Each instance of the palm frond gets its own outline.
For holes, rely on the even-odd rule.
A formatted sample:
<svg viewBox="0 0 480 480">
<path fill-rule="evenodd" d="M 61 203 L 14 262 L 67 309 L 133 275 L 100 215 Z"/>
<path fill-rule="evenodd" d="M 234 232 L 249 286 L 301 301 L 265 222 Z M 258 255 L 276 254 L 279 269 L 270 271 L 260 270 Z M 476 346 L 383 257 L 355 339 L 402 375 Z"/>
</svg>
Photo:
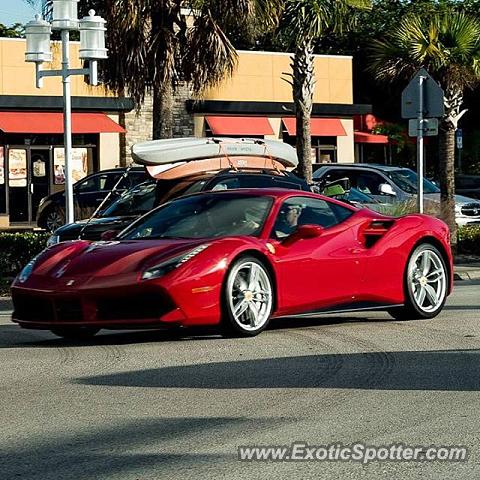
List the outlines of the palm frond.
<svg viewBox="0 0 480 480">
<path fill-rule="evenodd" d="M 427 17 L 416 13 L 406 16 L 400 23 L 397 29 L 393 32 L 383 41 L 374 41 L 369 49 L 370 64 L 369 69 L 380 80 L 390 81 L 407 79 L 421 66 L 425 66 L 440 82 L 444 87 L 462 89 L 471 87 L 480 80 L 480 24 L 477 20 L 462 13 L 446 10 Z"/>
</svg>

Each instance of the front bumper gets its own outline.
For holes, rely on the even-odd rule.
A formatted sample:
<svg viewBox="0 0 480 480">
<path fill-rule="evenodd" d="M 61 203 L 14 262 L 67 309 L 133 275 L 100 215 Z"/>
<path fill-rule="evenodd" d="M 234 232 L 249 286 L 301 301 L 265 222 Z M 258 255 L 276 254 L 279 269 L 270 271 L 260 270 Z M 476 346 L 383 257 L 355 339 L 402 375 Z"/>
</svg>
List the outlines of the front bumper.
<svg viewBox="0 0 480 480">
<path fill-rule="evenodd" d="M 90 326 L 100 328 L 137 328 L 141 326 L 157 327 L 163 325 L 181 325 L 185 320 L 185 315 L 164 290 L 158 287 L 147 289 L 140 288 L 118 289 L 95 292 L 53 292 L 25 289 L 16 287 L 11 290 L 14 309 L 12 320 L 24 328 L 43 329 L 48 329 L 71 326 Z"/>
</svg>

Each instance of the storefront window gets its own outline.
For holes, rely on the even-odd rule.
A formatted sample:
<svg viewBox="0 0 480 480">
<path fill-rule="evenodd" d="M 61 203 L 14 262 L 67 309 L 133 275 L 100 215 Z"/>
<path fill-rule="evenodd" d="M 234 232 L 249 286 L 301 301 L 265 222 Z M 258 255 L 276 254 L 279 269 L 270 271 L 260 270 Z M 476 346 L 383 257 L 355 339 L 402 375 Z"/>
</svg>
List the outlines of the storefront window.
<svg viewBox="0 0 480 480">
<path fill-rule="evenodd" d="M 84 178 L 88 173 L 88 148 L 72 148 L 72 173 L 73 181 L 76 182 Z M 58 148 L 54 148 L 54 185 L 61 185 L 65 183 L 65 155 L 64 148 Z"/>
<path fill-rule="evenodd" d="M 9 188 L 26 187 L 27 185 L 27 153 L 25 149 L 10 149 L 9 152 Z"/>
<path fill-rule="evenodd" d="M 6 213 L 6 190 L 5 169 L 5 162 L 4 147 L 0 145 L 0 214 Z"/>
</svg>

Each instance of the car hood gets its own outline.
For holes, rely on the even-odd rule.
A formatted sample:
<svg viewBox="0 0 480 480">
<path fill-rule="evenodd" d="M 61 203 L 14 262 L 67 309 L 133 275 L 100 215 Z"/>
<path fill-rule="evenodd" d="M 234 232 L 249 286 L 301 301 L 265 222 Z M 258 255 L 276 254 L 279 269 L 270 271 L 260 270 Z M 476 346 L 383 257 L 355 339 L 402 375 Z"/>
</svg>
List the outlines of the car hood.
<svg viewBox="0 0 480 480">
<path fill-rule="evenodd" d="M 76 242 L 59 244 L 46 250 L 37 260 L 32 273 L 32 277 L 46 277 L 55 283 L 55 279 L 66 278 L 81 278 L 85 280 L 92 278 L 121 276 L 142 271 L 146 268 L 157 264 L 169 258 L 188 251 L 196 246 L 205 243 L 205 239 L 189 240 L 172 240 L 146 240 L 91 242 L 81 240 Z"/>
<path fill-rule="evenodd" d="M 139 217 L 135 215 L 136 216 L 128 216 L 92 218 L 90 221 L 86 220 L 80 221 L 65 225 L 56 230 L 53 234 L 59 237 L 58 240 L 62 241 L 78 239 L 81 233 L 81 239 L 94 240 L 100 240 L 102 233 L 108 230 L 114 230 L 121 231 Z"/>
<path fill-rule="evenodd" d="M 458 205 L 464 205 L 473 203 L 480 204 L 479 200 L 460 195 L 455 195 L 455 204 Z M 440 202 L 440 193 L 429 193 L 424 195 L 425 198 L 432 201 L 439 202 Z"/>
</svg>

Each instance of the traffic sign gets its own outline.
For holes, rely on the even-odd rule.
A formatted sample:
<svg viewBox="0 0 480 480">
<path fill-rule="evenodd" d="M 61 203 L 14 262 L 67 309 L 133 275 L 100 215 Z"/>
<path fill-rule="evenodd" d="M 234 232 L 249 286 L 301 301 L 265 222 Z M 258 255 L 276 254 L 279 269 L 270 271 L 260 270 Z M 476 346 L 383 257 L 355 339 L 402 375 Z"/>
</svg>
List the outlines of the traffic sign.
<svg viewBox="0 0 480 480">
<path fill-rule="evenodd" d="M 457 129 L 455 133 L 456 141 L 456 145 L 458 150 L 461 150 L 463 147 L 463 133 L 462 129 Z"/>
<path fill-rule="evenodd" d="M 444 114 L 444 92 L 440 86 L 429 74 L 423 67 L 415 75 L 402 93 L 402 118 L 409 119 L 419 118 L 419 116 L 431 118 L 441 118 Z M 423 99 L 423 109 L 420 108 L 420 103 Z M 423 89 L 422 95 L 419 91 Z"/>
<path fill-rule="evenodd" d="M 423 136 L 434 136 L 438 135 L 438 118 L 425 118 L 421 121 L 423 129 Z M 409 136 L 414 137 L 418 136 L 419 130 L 419 119 L 409 119 Z"/>
</svg>

